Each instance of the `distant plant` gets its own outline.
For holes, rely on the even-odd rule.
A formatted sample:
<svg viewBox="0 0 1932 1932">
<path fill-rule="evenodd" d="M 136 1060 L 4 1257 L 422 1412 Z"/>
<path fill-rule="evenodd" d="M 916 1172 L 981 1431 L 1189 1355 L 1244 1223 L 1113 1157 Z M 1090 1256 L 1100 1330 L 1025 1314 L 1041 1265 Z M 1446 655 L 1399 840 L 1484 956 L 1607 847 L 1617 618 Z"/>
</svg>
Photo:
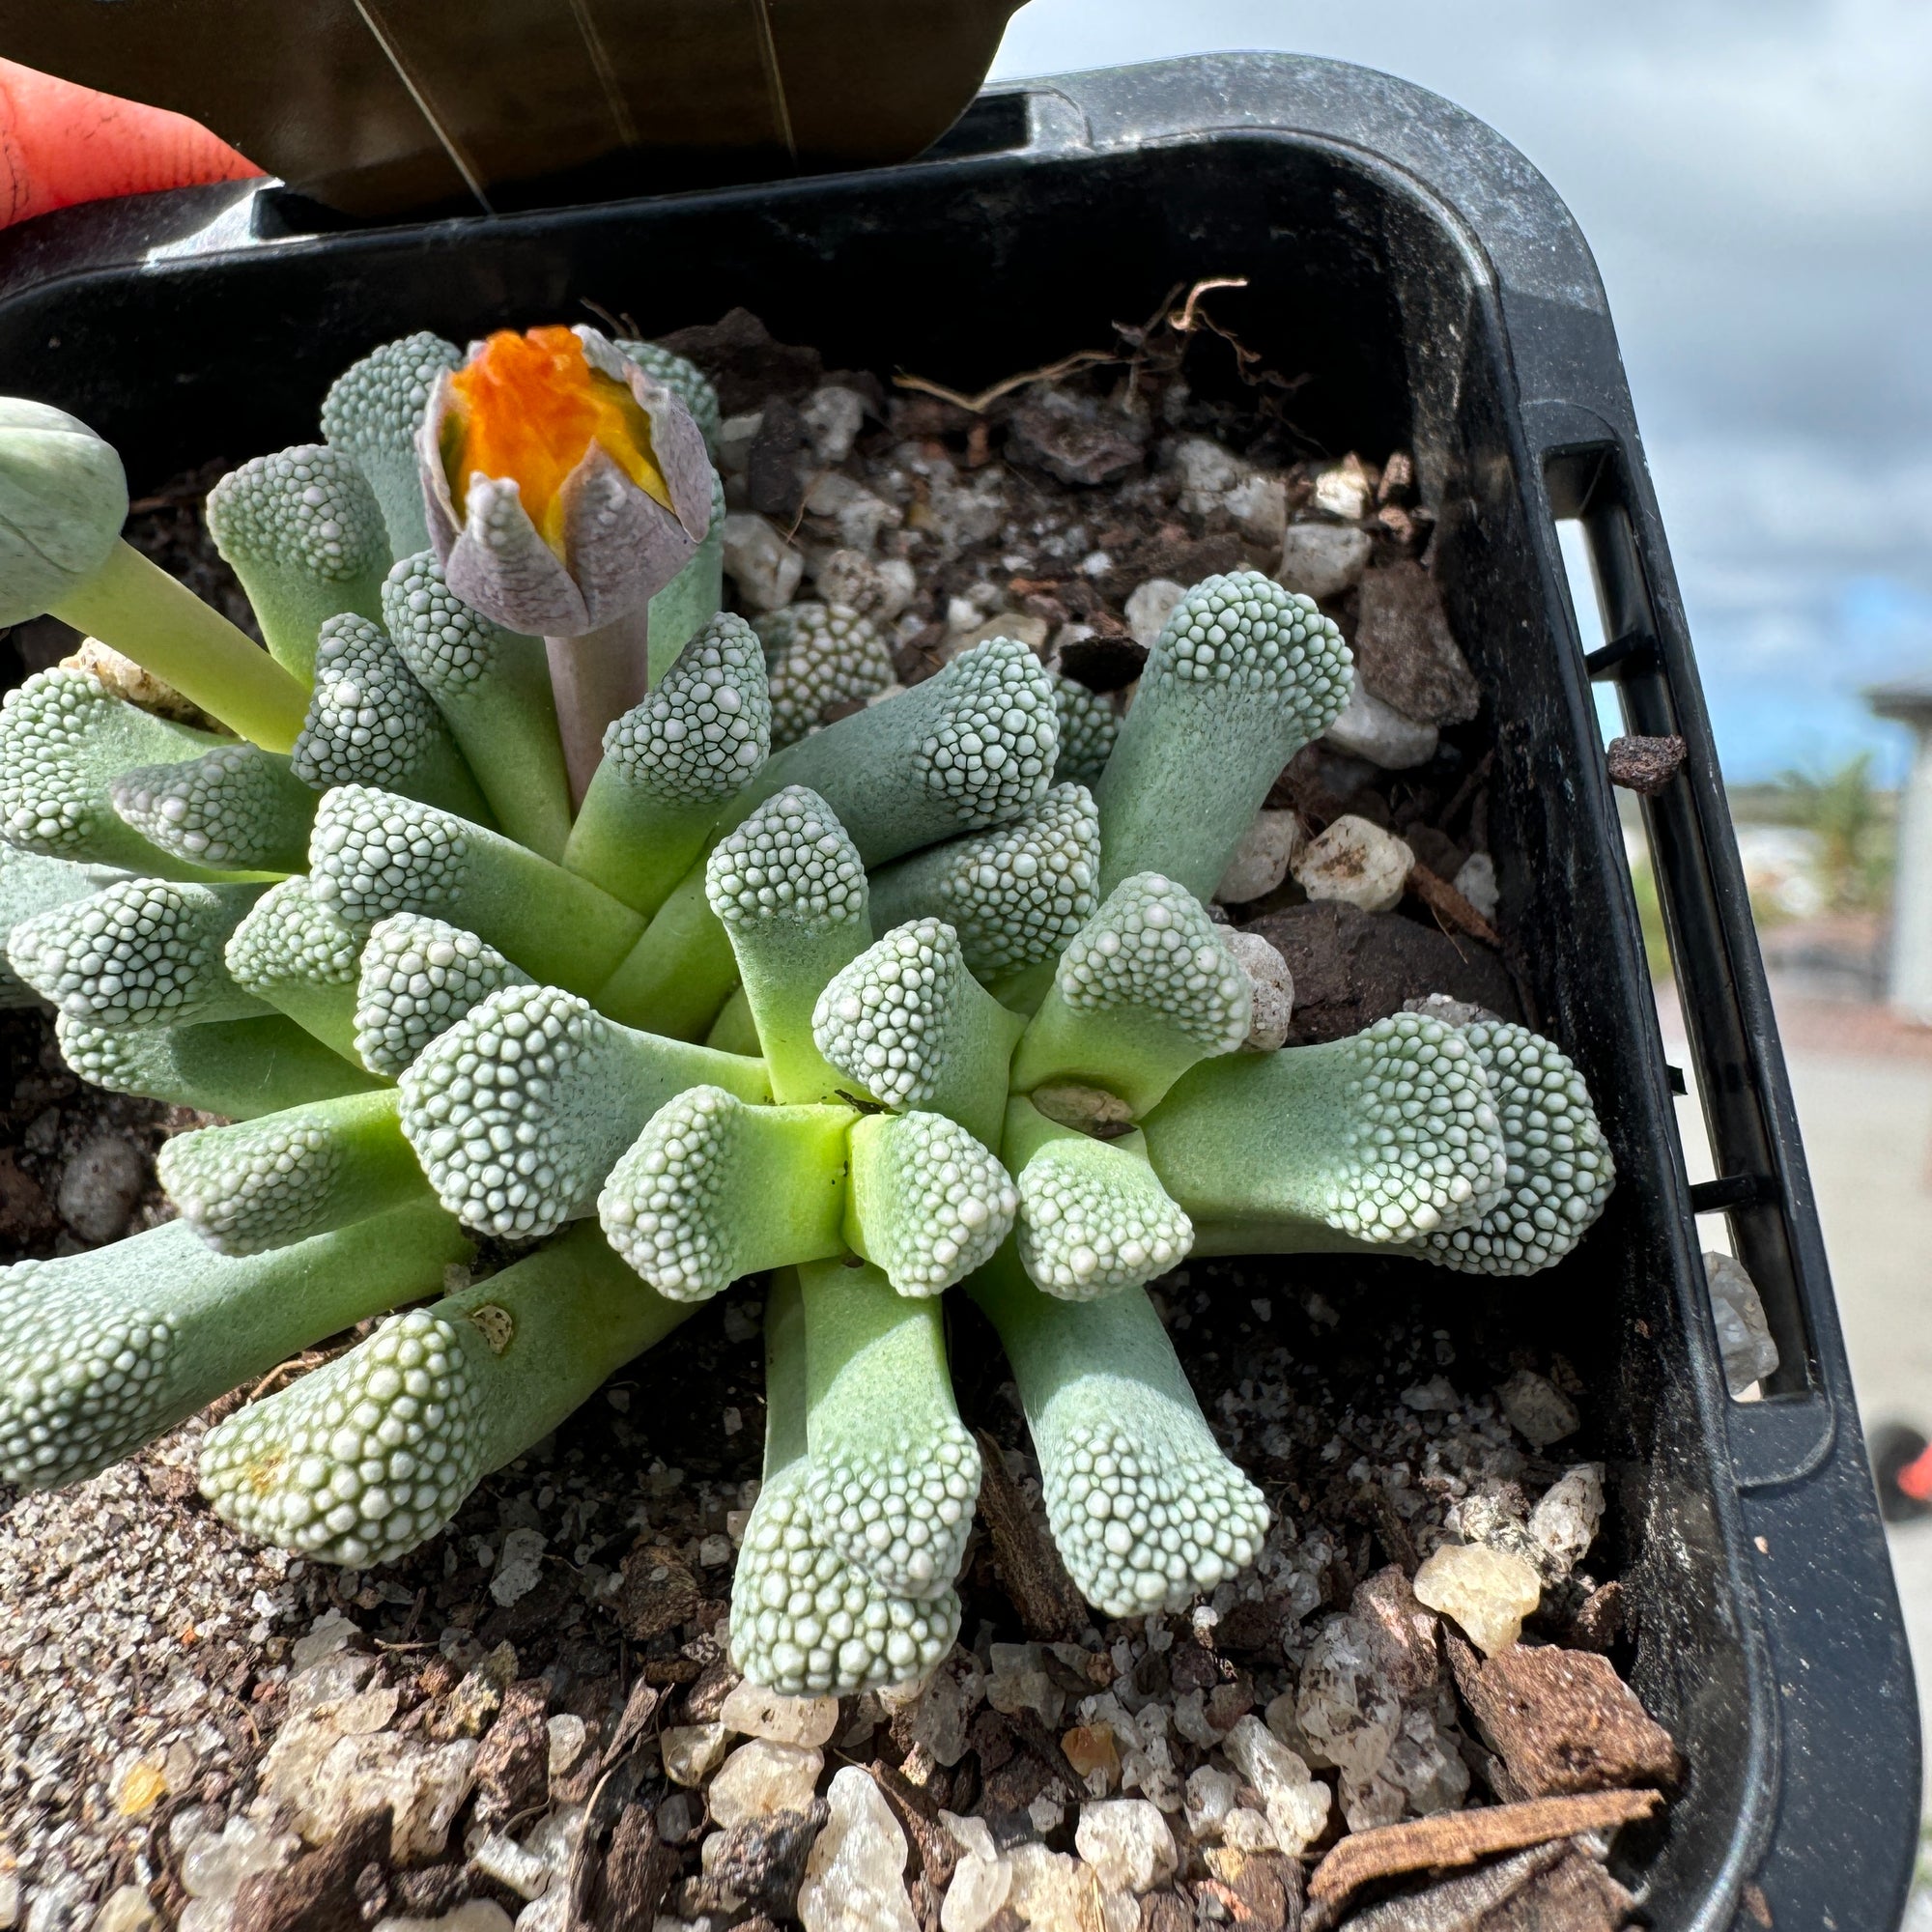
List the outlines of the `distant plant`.
<svg viewBox="0 0 1932 1932">
<path fill-rule="evenodd" d="M 1872 753 L 1863 751 L 1822 777 L 1794 770 L 1781 774 L 1777 781 L 1785 821 L 1814 833 L 1819 844 L 1815 874 L 1829 911 L 1857 912 L 1882 908 L 1889 898 L 1893 860 L 1892 816 L 1886 794 L 1872 781 Z"/>
</svg>

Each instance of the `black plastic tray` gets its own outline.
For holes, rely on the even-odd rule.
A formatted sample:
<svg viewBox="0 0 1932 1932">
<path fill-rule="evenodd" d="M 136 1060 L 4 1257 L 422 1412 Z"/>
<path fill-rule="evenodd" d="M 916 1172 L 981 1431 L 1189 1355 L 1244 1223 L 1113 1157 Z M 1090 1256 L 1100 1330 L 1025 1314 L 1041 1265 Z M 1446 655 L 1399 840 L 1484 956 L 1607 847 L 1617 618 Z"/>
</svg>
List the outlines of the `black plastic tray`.
<svg viewBox="0 0 1932 1932">
<path fill-rule="evenodd" d="M 1173 285 L 1211 274 L 1250 278 L 1218 311 L 1277 366 L 1319 373 L 1293 404 L 1300 427 L 1339 447 L 1416 449 L 1453 620 L 1493 707 L 1498 744 L 1491 838 L 1539 1020 L 1579 1061 L 1601 1104 L 1623 1177 L 1603 1224 L 1562 1269 L 1508 1292 L 1525 1327 L 1557 1322 L 1598 1396 L 1597 1447 L 1611 1462 L 1611 1549 L 1637 1605 L 1636 1686 L 1681 1743 L 1690 1776 L 1636 1876 L 1658 1927 L 1779 1926 L 1883 1932 L 1901 1910 L 1917 1842 L 1918 1740 L 1913 1682 L 1803 1154 L 1690 643 L 1602 286 L 1577 227 L 1547 183 L 1493 131 L 1432 95 L 1372 71 L 1293 57 L 1226 55 L 992 91 L 925 160 L 888 170 L 527 214 L 313 235 L 272 186 L 234 185 L 67 212 L 0 236 L 0 385 L 81 413 L 123 448 L 138 484 L 221 452 L 238 458 L 311 436 L 327 380 L 373 342 L 416 327 L 456 337 L 578 314 L 585 297 L 657 333 L 744 304 L 836 366 L 908 367 L 964 389 L 1110 339 L 1113 320 L 1143 320 Z M 1688 768 L 1646 810 L 1720 1181 L 1691 1197 L 1589 685 L 1615 676 L 1634 729 L 1685 736 Z M 1724 1207 L 1786 1362 L 1766 1401 L 1739 1406 L 1726 1396 L 1698 1259 L 1693 1210 Z M 1613 642 L 1586 665 L 1571 607 L 1553 519 L 1584 520 Z"/>
</svg>

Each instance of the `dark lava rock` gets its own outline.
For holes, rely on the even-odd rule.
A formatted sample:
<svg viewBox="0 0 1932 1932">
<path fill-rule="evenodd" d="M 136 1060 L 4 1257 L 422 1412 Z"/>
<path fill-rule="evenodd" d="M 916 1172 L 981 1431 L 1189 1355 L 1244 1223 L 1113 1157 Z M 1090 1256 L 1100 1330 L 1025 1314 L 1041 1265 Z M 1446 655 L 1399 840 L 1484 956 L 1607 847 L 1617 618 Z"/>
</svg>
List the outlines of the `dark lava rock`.
<svg viewBox="0 0 1932 1932">
<path fill-rule="evenodd" d="M 791 402 L 777 398 L 764 406 L 759 429 L 748 451 L 746 478 L 747 500 L 751 509 L 787 526 L 795 522 L 802 509 L 806 486 L 805 465 L 801 460 L 810 447 L 810 438 L 801 412 Z"/>
<path fill-rule="evenodd" d="M 818 385 L 823 372 L 822 356 L 814 348 L 778 343 L 759 320 L 743 307 L 733 307 L 717 324 L 686 327 L 659 338 L 660 346 L 692 361 L 709 377 L 718 392 L 722 414 L 729 416 L 759 409 L 773 397 L 797 398 Z"/>
<path fill-rule="evenodd" d="M 362 1896 L 386 1897 L 380 1881 L 387 1867 L 391 1824 L 391 1807 L 385 1805 L 357 1817 L 327 1844 L 298 1856 L 288 1867 L 244 1878 L 236 1898 L 233 1919 L 234 1932 L 359 1932 L 363 1922 Z"/>
<path fill-rule="evenodd" d="M 1062 644 L 1058 654 L 1058 667 L 1065 675 L 1099 695 L 1123 689 L 1140 676 L 1149 652 L 1131 638 L 1097 636 Z"/>
<path fill-rule="evenodd" d="M 1009 421 L 1007 452 L 1010 461 L 1039 469 L 1067 485 L 1090 487 L 1123 479 L 1142 464 L 1147 440 L 1146 426 L 1093 400 L 1051 389 L 1043 397 L 1017 408 Z"/>
<path fill-rule="evenodd" d="M 1626 734 L 1613 739 L 1605 750 L 1606 765 L 1612 783 L 1647 796 L 1661 792 L 1681 771 L 1688 755 L 1688 743 L 1680 736 L 1642 736 Z"/>
<path fill-rule="evenodd" d="M 709 1874 L 721 1888 L 748 1905 L 780 1919 L 794 1918 L 794 1907 L 809 1853 L 830 1811 L 826 1802 L 815 1799 L 809 1810 L 782 1810 L 745 1822 L 727 1831 Z"/>
<path fill-rule="evenodd" d="M 1455 938 L 1396 914 L 1372 914 L 1331 901 L 1311 903 L 1265 914 L 1246 927 L 1266 937 L 1284 956 L 1294 979 L 1295 1004 L 1287 1044 L 1299 1045 L 1345 1037 L 1403 1009 L 1406 1000 L 1436 991 L 1516 1021 L 1520 1018 L 1520 1001 L 1500 957 L 1472 938 Z"/>
<path fill-rule="evenodd" d="M 1480 708 L 1480 690 L 1451 632 L 1435 582 L 1420 564 L 1405 559 L 1365 573 L 1359 590 L 1359 611 L 1352 644 L 1356 669 L 1366 688 L 1410 719 L 1438 725 L 1463 724 L 1475 718 Z"/>
<path fill-rule="evenodd" d="M 506 1688 L 500 1711 L 484 1739 L 476 1762 L 475 1819 L 484 1826 L 498 1827 L 546 1804 L 548 1789 L 548 1682 L 537 1678 L 519 1680 Z"/>
<path fill-rule="evenodd" d="M 626 1634 L 634 1641 L 647 1642 L 691 1620 L 701 1596 L 693 1573 L 669 1547 L 639 1543 L 627 1554 L 621 1567 L 622 1584 L 614 1605 L 617 1618 Z"/>
</svg>

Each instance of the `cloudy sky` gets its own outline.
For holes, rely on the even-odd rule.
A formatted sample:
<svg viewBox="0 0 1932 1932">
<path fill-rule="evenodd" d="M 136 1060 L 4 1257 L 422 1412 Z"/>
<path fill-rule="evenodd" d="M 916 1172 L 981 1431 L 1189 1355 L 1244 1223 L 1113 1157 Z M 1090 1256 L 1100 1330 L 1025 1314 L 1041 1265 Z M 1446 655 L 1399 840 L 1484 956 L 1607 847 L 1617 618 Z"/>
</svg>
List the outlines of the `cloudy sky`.
<svg viewBox="0 0 1932 1932">
<path fill-rule="evenodd" d="M 1407 76 L 1458 101 L 1510 136 L 1558 186 L 1592 242 L 1608 288 L 1729 776 L 1750 781 L 1795 765 L 1818 770 L 1870 746 L 1892 776 L 1902 765 L 1902 731 L 1871 721 L 1857 697 L 1865 683 L 1932 668 L 1932 0 L 1380 0 L 1374 6 L 1288 5 L 1286 0 L 1033 0 L 1013 18 L 994 72 L 1018 77 L 1207 50 L 1277 46 L 1352 61 Z"/>
</svg>

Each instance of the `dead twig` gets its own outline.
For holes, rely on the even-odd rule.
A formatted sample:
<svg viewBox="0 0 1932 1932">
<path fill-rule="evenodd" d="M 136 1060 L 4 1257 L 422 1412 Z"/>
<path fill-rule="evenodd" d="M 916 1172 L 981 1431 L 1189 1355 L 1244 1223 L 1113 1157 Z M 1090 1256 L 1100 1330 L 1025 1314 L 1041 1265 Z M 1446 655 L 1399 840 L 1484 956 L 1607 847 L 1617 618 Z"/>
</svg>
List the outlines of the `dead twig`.
<svg viewBox="0 0 1932 1932">
<path fill-rule="evenodd" d="M 990 1534 L 994 1565 L 1029 1638 L 1046 1641 L 1071 1639 L 1086 1626 L 1087 1612 L 1056 1551 L 1042 1539 L 1006 1464 L 997 1441 L 983 1430 L 979 1433 L 982 1470 L 980 1508 Z"/>
<path fill-rule="evenodd" d="M 1494 765 L 1495 756 L 1493 749 L 1486 752 L 1464 778 L 1437 817 L 1437 822 L 1445 832 L 1449 831 L 1475 799 L 1477 794 L 1488 781 Z"/>
<path fill-rule="evenodd" d="M 927 394 L 979 416 L 996 400 L 1015 390 L 1039 382 L 1052 381 L 1095 365 L 1122 362 L 1124 358 L 1113 351 L 1081 350 L 1045 366 L 1009 376 L 976 393 L 966 394 L 914 374 L 896 373 L 893 379 L 895 387 Z"/>
<path fill-rule="evenodd" d="M 613 340 L 621 338 L 638 339 L 642 333 L 636 321 L 628 312 L 618 315 L 591 298 L 580 298 L 581 305 L 604 324 L 607 331 Z"/>
<path fill-rule="evenodd" d="M 915 374 L 895 374 L 894 386 L 934 397 L 979 418 L 998 399 L 1037 383 L 1049 382 L 1094 367 L 1116 366 L 1125 369 L 1122 390 L 1132 392 L 1146 368 L 1169 377 L 1179 371 L 1191 342 L 1205 331 L 1226 341 L 1236 359 L 1236 371 L 1244 385 L 1291 394 L 1309 379 L 1305 375 L 1291 379 L 1264 366 L 1259 352 L 1252 351 L 1208 314 L 1202 299 L 1212 291 L 1249 287 L 1247 276 L 1215 274 L 1171 288 L 1144 325 L 1116 322 L 1113 327 L 1124 350 L 1083 349 L 1040 367 L 1011 375 L 975 393 L 963 392 Z M 1282 422 L 1297 436 L 1302 434 L 1283 415 Z"/>
<path fill-rule="evenodd" d="M 310 1373 L 331 1358 L 327 1351 L 309 1350 L 279 1364 L 260 1379 L 247 1396 L 244 1406 L 257 1401 L 288 1380 Z"/>
<path fill-rule="evenodd" d="M 1217 333 L 1224 333 L 1204 314 L 1197 317 L 1196 310 L 1201 298 L 1209 291 L 1225 288 L 1245 288 L 1250 285 L 1247 276 L 1208 277 L 1198 281 L 1189 289 L 1182 308 L 1168 313 L 1168 325 L 1176 333 L 1186 335 L 1204 324 Z"/>
<path fill-rule="evenodd" d="M 1623 1789 L 1564 1798 L 1543 1799 L 1448 1813 L 1355 1833 L 1344 1837 L 1318 1865 L 1309 1883 L 1310 1903 L 1331 1907 L 1370 1881 L 1416 1871 L 1469 1864 L 1482 1858 L 1592 1831 L 1614 1828 L 1649 1815 L 1662 1802 L 1658 1791 Z"/>
<path fill-rule="evenodd" d="M 1500 936 L 1459 890 L 1418 861 L 1412 865 L 1407 877 L 1406 886 L 1445 926 L 1452 925 L 1500 952 L 1502 944 Z"/>
</svg>

